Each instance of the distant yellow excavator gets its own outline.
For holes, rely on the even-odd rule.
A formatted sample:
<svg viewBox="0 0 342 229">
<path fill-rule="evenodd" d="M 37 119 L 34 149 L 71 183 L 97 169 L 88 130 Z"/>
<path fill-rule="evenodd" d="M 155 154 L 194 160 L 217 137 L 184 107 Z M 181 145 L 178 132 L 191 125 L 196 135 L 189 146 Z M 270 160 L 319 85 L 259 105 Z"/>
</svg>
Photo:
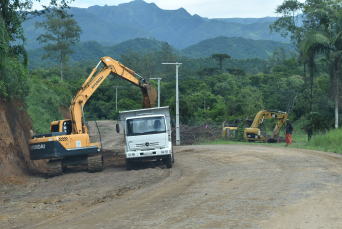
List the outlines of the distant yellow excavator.
<svg viewBox="0 0 342 229">
<path fill-rule="evenodd" d="M 141 88 L 143 96 L 142 108 L 153 108 L 158 93 L 154 87 L 142 77 L 137 74 L 132 70 L 126 67 L 119 62 L 109 57 L 102 57 L 96 67 L 95 67 L 72 100 L 69 110 L 71 119 L 55 121 L 51 122 L 50 129 L 50 133 L 42 134 L 33 136 L 29 143 L 30 145 L 30 160 L 51 159 L 48 163 L 48 173 L 50 176 L 61 175 L 63 169 L 70 165 L 87 165 L 90 172 L 102 171 L 103 163 L 103 157 L 99 152 L 101 149 L 99 143 L 90 143 L 89 134 L 83 110 L 86 102 L 106 78 L 108 75 L 112 74 L 126 80 L 131 83 Z M 104 66 L 94 78 L 93 76 L 101 62 Z M 138 79 L 132 75 L 138 76 Z"/>
<path fill-rule="evenodd" d="M 279 135 L 280 130 L 286 121 L 288 115 L 286 112 L 270 110 L 262 110 L 257 113 L 251 126 L 250 127 L 245 129 L 245 137 L 246 137 L 248 141 L 252 142 L 257 141 L 266 141 L 266 136 L 262 132 L 259 128 L 260 124 L 262 124 L 265 119 L 274 118 L 278 119 L 278 121 L 274 129 L 272 134 L 267 140 L 269 142 L 276 142 Z"/>
<path fill-rule="evenodd" d="M 226 137 L 227 129 L 229 129 L 231 134 L 234 135 L 235 135 L 235 131 L 238 129 L 238 126 L 240 122 L 244 122 L 246 128 L 250 127 L 251 123 L 252 125 L 253 120 L 249 119 L 235 119 L 233 124 L 229 124 L 229 126 L 227 127 L 223 127 L 223 131 L 222 133 L 223 137 Z"/>
</svg>

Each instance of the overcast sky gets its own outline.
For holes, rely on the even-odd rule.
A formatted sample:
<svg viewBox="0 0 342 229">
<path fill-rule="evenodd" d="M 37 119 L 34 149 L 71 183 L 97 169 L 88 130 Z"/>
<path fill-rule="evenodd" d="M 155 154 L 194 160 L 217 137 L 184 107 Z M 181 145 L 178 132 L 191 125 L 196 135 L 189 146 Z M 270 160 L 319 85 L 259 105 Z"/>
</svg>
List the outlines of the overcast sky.
<svg viewBox="0 0 342 229">
<path fill-rule="evenodd" d="M 150 3 L 154 2 L 159 8 L 166 10 L 173 10 L 178 9 L 182 7 L 188 11 L 192 15 L 196 14 L 202 17 L 215 18 L 231 18 L 235 17 L 244 18 L 257 18 L 271 16 L 277 16 L 274 12 L 277 6 L 282 4 L 284 0 L 146 0 L 144 1 Z M 124 3 L 130 2 L 133 0 L 76 0 L 70 5 L 74 7 L 86 8 L 90 6 L 96 5 L 103 6 L 106 4 L 110 6 L 113 5 L 118 5 Z M 43 3 L 49 0 L 41 0 L 42 4 Z M 304 2 L 306 0 L 300 0 L 300 2 Z"/>
</svg>

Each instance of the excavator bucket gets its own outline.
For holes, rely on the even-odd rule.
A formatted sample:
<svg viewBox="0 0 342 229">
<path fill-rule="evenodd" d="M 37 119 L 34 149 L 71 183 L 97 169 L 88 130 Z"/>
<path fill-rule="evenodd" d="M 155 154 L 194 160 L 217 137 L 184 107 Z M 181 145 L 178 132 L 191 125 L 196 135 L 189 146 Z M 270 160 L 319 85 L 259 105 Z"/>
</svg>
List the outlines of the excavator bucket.
<svg viewBox="0 0 342 229">
<path fill-rule="evenodd" d="M 157 90 L 150 84 L 152 83 L 146 83 L 148 84 L 144 84 L 142 88 L 141 87 L 144 98 L 143 97 L 142 107 L 145 108 L 153 108 L 157 97 Z"/>
</svg>

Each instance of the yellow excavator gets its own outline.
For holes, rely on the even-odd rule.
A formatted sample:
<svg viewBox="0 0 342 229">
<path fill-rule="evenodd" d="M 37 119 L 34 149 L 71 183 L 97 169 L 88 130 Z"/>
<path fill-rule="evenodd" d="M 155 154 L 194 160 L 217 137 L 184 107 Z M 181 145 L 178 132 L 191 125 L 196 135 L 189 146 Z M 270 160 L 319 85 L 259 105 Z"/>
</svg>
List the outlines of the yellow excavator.
<svg viewBox="0 0 342 229">
<path fill-rule="evenodd" d="M 262 110 L 257 113 L 251 126 L 250 127 L 245 129 L 245 136 L 249 142 L 259 141 L 276 142 L 279 136 L 279 133 L 281 128 L 284 124 L 285 123 L 288 116 L 286 112 L 270 110 Z M 259 127 L 263 122 L 265 119 L 269 119 L 272 118 L 278 119 L 278 121 L 273 131 L 272 135 L 268 138 L 266 140 L 266 134 L 262 132 L 259 128 Z"/>
<path fill-rule="evenodd" d="M 238 128 L 239 123 L 241 122 L 245 122 L 245 127 L 249 128 L 252 123 L 254 121 L 250 119 L 235 119 L 233 124 L 229 124 L 229 126 L 227 127 L 223 127 L 222 137 L 226 137 L 227 129 L 228 129 L 232 132 L 230 132 L 234 137 L 235 133 L 235 132 Z"/>
<path fill-rule="evenodd" d="M 112 74 L 126 80 L 131 83 L 141 88 L 143 96 L 142 108 L 153 108 L 157 96 L 157 92 L 155 88 L 141 76 L 137 74 L 132 70 L 126 67 L 119 62 L 109 57 L 102 57 L 96 67 L 95 67 L 72 100 L 69 110 L 71 119 L 55 121 L 51 122 L 50 129 L 50 133 L 35 135 L 30 141 L 30 160 L 50 159 L 48 163 L 48 175 L 51 176 L 61 175 L 63 171 L 67 166 L 78 165 L 88 165 L 88 172 L 93 172 L 102 171 L 103 167 L 103 157 L 100 153 L 101 147 L 99 143 L 90 143 L 89 134 L 84 113 L 84 105 L 90 97 L 107 77 L 108 75 Z M 105 66 L 93 77 L 100 63 Z"/>
</svg>

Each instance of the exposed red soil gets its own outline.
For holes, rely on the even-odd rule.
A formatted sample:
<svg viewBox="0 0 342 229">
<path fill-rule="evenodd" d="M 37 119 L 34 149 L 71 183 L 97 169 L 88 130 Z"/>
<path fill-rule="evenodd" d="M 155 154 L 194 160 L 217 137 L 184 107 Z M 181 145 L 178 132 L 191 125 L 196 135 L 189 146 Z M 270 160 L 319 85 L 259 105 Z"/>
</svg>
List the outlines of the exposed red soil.
<svg viewBox="0 0 342 229">
<path fill-rule="evenodd" d="M 42 161 L 29 161 L 29 148 L 28 143 L 31 136 L 29 131 L 32 130 L 32 123 L 26 111 L 25 104 L 21 101 L 13 99 L 15 100 L 0 100 L 0 187 L 3 183 L 20 184 L 25 183 L 26 177 L 29 173 L 43 172 L 46 168 L 46 164 Z"/>
</svg>

